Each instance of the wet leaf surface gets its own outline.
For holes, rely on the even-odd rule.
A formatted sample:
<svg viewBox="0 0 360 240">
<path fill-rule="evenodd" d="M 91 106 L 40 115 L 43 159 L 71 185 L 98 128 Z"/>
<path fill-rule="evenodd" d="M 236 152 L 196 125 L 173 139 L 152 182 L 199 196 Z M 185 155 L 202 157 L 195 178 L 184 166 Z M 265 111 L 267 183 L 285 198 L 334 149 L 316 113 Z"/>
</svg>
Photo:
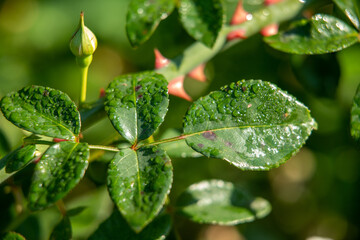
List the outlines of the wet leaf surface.
<svg viewBox="0 0 360 240">
<path fill-rule="evenodd" d="M 149 148 L 145 147 L 135 151 L 131 149 L 125 149 L 116 154 L 114 159 L 110 163 L 108 171 L 108 187 L 110 195 L 116 205 L 132 229 L 137 232 L 141 231 L 146 225 L 150 223 L 159 212 L 164 204 L 171 187 L 173 175 L 171 161 L 164 151 L 156 147 Z"/>
<path fill-rule="evenodd" d="M 359 9 L 357 9 L 359 2 L 358 0 L 333 0 L 333 1 L 344 13 L 358 30 L 360 30 L 360 23 L 359 19 L 360 17 Z"/>
<path fill-rule="evenodd" d="M 0 103 L 2 112 L 8 120 L 17 126 L 33 133 L 51 137 L 67 139 L 74 139 L 80 133 L 80 115 L 74 102 L 63 92 L 46 87 L 36 86 L 32 86 L 30 87 L 26 87 L 14 93 L 9 94 L 2 99 Z"/>
<path fill-rule="evenodd" d="M 9 142 L 8 141 L 2 130 L 0 128 L 0 158 L 1 158 L 7 154 L 11 149 L 10 148 Z M 1 166 L 1 163 L 0 165 Z M 1 170 L 1 167 L 0 168 Z"/>
<path fill-rule="evenodd" d="M 9 173 L 20 170 L 21 169 L 27 165 L 35 156 L 36 146 L 34 145 L 26 145 L 28 146 L 20 147 L 5 157 L 8 158 L 6 166 L 6 172 Z"/>
<path fill-rule="evenodd" d="M 126 29 L 128 37 L 132 46 L 136 47 L 140 45 L 150 38 L 150 37 L 156 29 L 161 20 L 164 20 L 173 10 L 175 6 L 175 0 L 134 0 L 130 1 L 127 13 L 126 24 Z"/>
<path fill-rule="evenodd" d="M 74 188 L 84 175 L 88 165 L 89 151 L 87 143 L 61 142 L 48 147 L 49 148 L 44 154 L 36 165 L 28 196 L 29 204 L 29 208 L 33 210 L 41 210 L 51 205 L 66 196 L 69 191 Z"/>
<path fill-rule="evenodd" d="M 194 102 L 190 107 L 184 119 L 184 133 L 187 144 L 197 151 L 208 157 L 224 159 L 239 168 L 245 170 L 267 170 L 278 166 L 287 160 L 300 149 L 316 125 L 315 121 L 311 118 L 309 110 L 292 96 L 269 83 L 258 80 L 243 80 L 224 87 L 220 91 L 216 91 Z"/>
<path fill-rule="evenodd" d="M 222 3 L 220 0 L 205 0 L 201 1 L 191 0 L 181 0 L 178 9 L 181 21 L 183 26 L 190 36 L 206 45 L 206 46 L 211 48 L 214 44 L 218 35 L 218 34 L 222 27 L 225 18 Z"/>
<path fill-rule="evenodd" d="M 52 232 L 50 236 L 50 240 L 67 240 L 72 239 L 72 230 L 71 223 L 69 217 L 66 216 L 61 219 L 61 220 L 55 227 Z"/>
<path fill-rule="evenodd" d="M 168 108 L 167 80 L 161 75 L 153 72 L 143 72 L 143 73 L 124 75 L 117 78 L 110 84 L 106 91 L 105 109 L 115 129 L 120 132 L 120 134 L 132 144 L 150 137 L 163 121 Z"/>
<path fill-rule="evenodd" d="M 353 104 L 351 110 L 351 133 L 352 137 L 358 140 L 360 137 L 360 84 L 357 89 L 356 93 L 353 100 Z"/>
<path fill-rule="evenodd" d="M 156 218 L 146 227 L 139 233 L 137 234 L 130 228 L 125 220 L 116 209 L 111 216 L 107 220 L 103 222 L 95 232 L 88 240 L 100 240 L 104 239 L 123 240 L 164 240 L 167 235 L 169 234 L 171 225 L 171 219 L 169 215 L 161 215 Z"/>
<path fill-rule="evenodd" d="M 258 218 L 262 218 L 269 214 L 271 210 L 270 204 L 264 199 L 251 197 L 239 188 L 235 187 L 232 183 L 219 180 L 212 180 L 208 181 L 204 181 L 194 184 L 187 188 L 185 192 L 180 195 L 177 204 L 178 210 L 193 221 L 200 223 L 226 225 L 234 225 L 253 221 Z"/>
<path fill-rule="evenodd" d="M 357 31 L 342 21 L 335 17 L 323 14 L 316 14 L 309 20 L 304 19 L 297 22 L 290 30 L 265 38 L 264 39 L 270 46 L 278 50 L 290 53 L 299 54 L 321 54 L 339 51 L 352 45 L 359 41 Z"/>
</svg>

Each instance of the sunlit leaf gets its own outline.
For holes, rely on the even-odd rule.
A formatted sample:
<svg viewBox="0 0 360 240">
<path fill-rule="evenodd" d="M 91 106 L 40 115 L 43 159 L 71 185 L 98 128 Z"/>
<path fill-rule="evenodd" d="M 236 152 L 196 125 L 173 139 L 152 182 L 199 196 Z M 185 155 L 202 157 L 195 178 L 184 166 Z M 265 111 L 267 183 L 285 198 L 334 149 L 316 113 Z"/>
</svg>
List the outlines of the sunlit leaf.
<svg viewBox="0 0 360 240">
<path fill-rule="evenodd" d="M 165 19 L 173 10 L 175 6 L 175 0 L 133 0 L 130 1 L 127 13 L 126 28 L 127 34 L 130 41 L 131 45 L 135 47 L 140 45 L 150 38 L 153 33 L 157 27 L 161 20 Z"/>
<path fill-rule="evenodd" d="M 27 165 L 35 156 L 36 146 L 34 145 L 26 145 L 28 146 L 24 146 L 20 147 L 5 157 L 9 157 L 8 158 L 6 166 L 6 172 L 9 173 L 20 170 L 21 169 Z"/>
<path fill-rule="evenodd" d="M 267 170 L 283 163 L 299 150 L 316 125 L 315 121 L 311 118 L 309 110 L 292 96 L 269 83 L 258 80 L 244 80 L 223 87 L 221 91 L 216 91 L 194 102 L 190 107 L 184 119 L 184 137 L 188 145 L 205 156 L 223 159 L 244 170 Z"/>
<path fill-rule="evenodd" d="M 153 72 L 144 72 L 142 73 L 124 75 L 117 78 L 110 84 L 106 91 L 106 95 L 105 108 L 113 125 L 120 133 L 123 137 L 133 144 L 138 141 L 143 140 L 151 136 L 158 127 L 163 121 L 168 108 L 167 80 L 161 75 Z"/>
<path fill-rule="evenodd" d="M 291 29 L 263 39 L 269 44 L 269 45 L 278 50 L 290 53 L 299 54 L 320 54 L 338 51 L 348 47 L 359 41 L 358 36 L 358 32 L 353 28 L 342 21 L 335 17 L 323 14 L 317 14 L 309 20 L 304 19 L 297 22 Z"/>
<path fill-rule="evenodd" d="M 34 133 L 51 137 L 67 139 L 74 139 L 80 133 L 80 115 L 74 102 L 63 92 L 46 87 L 36 86 L 29 87 L 26 87 L 14 93 L 9 94 L 2 99 L 0 103 L 2 112 L 8 120 L 17 126 L 26 130 Z"/>
<path fill-rule="evenodd" d="M 30 209 L 35 210 L 39 210 L 48 207 L 65 196 L 70 190 L 74 188 L 84 175 L 88 165 L 89 151 L 87 143 L 61 142 L 51 146 L 44 154 L 36 165 L 28 196 Z"/>
<path fill-rule="evenodd" d="M 222 27 L 225 18 L 224 16 L 224 12 L 221 0 L 204 0 L 200 1 L 194 0 L 181 0 L 178 9 L 179 10 L 180 18 L 183 26 L 190 35 L 195 39 L 201 42 L 209 47 L 213 46 L 217 38 L 218 34 Z"/>
<path fill-rule="evenodd" d="M 165 152 L 159 148 L 155 147 L 149 148 L 144 147 L 137 150 L 127 149 L 122 150 L 116 154 L 114 159 L 110 162 L 108 173 L 108 186 L 110 195 L 118 208 L 128 223 L 136 232 L 140 232 L 145 226 L 151 222 L 161 209 L 171 188 L 173 172 L 171 162 Z"/>
<path fill-rule="evenodd" d="M 125 220 L 118 211 L 115 210 L 111 216 L 107 220 L 102 223 L 96 231 L 88 240 L 101 240 L 105 239 L 120 240 L 164 240 L 169 233 L 171 225 L 171 219 L 169 215 L 162 215 L 156 218 L 146 227 L 139 233 L 137 234 L 130 228 Z"/>
<path fill-rule="evenodd" d="M 204 181 L 191 185 L 179 198 L 177 202 L 177 207 L 180 212 L 191 219 L 193 221 L 200 223 L 226 225 L 234 225 L 253 221 L 258 218 L 262 218 L 269 214 L 271 207 L 269 203 L 264 199 L 251 197 L 239 188 L 235 187 L 232 183 L 219 180 L 212 180 L 208 181 Z"/>
</svg>

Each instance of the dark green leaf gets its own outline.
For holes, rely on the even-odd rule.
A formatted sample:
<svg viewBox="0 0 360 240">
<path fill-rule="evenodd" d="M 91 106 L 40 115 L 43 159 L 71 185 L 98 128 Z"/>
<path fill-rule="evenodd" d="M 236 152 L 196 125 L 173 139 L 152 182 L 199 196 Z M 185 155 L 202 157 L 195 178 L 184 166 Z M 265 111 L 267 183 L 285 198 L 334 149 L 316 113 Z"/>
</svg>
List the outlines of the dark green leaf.
<svg viewBox="0 0 360 240">
<path fill-rule="evenodd" d="M 150 223 L 159 212 L 164 204 L 171 187 L 173 175 L 171 161 L 164 151 L 156 147 L 148 148 L 144 147 L 137 150 L 127 149 L 122 150 L 116 154 L 114 159 L 110 162 L 108 173 L 108 186 L 111 197 L 126 220 L 129 224 L 136 232 L 140 232 L 146 225 Z"/>
<path fill-rule="evenodd" d="M 340 66 L 335 53 L 331 54 L 313 55 L 292 55 L 292 68 L 297 79 L 303 86 L 306 91 L 314 93 L 318 96 L 325 97 L 335 97 L 337 88 L 339 83 L 340 75 Z"/>
<path fill-rule="evenodd" d="M 360 83 L 359 85 L 356 92 L 356 93 L 354 97 L 353 104 L 351 110 L 351 133 L 352 137 L 358 140 L 360 137 Z"/>
<path fill-rule="evenodd" d="M 67 139 L 73 140 L 80 131 L 80 115 L 74 102 L 63 92 L 46 87 L 36 86 L 31 86 L 5 96 L 0 103 L 2 112 L 7 119 L 17 126 L 26 130 L 34 133 L 51 137 Z"/>
<path fill-rule="evenodd" d="M 175 141 L 167 143 L 162 144 L 161 146 L 169 156 L 171 158 L 190 158 L 188 157 L 194 158 L 202 156 L 201 154 L 195 151 L 191 148 L 185 143 L 185 140 L 181 140 L 179 141 Z M 181 135 L 181 132 L 175 129 L 167 129 L 161 137 L 161 139 L 166 139 L 179 136 Z"/>
<path fill-rule="evenodd" d="M 303 20 L 296 22 L 295 26 L 289 30 L 269 37 L 264 38 L 269 45 L 278 50 L 290 53 L 301 54 L 320 54 L 338 51 L 348 47 L 359 41 L 357 31 L 342 21 L 332 16 L 321 14 L 317 14 L 309 20 Z"/>
<path fill-rule="evenodd" d="M 70 217 L 75 216 L 79 214 L 84 211 L 87 207 L 83 206 L 79 207 L 78 207 L 68 210 L 67 209 L 66 215 Z"/>
<path fill-rule="evenodd" d="M 10 147 L 9 143 L 2 130 L 0 128 L 0 159 L 4 156 L 11 150 Z M 2 168 L 0 163 L 0 169 Z"/>
<path fill-rule="evenodd" d="M 120 240 L 164 240 L 168 234 L 170 230 L 171 224 L 171 219 L 169 215 L 163 215 L 159 216 L 152 221 L 144 230 L 137 234 L 130 228 L 125 220 L 118 211 L 115 210 L 111 216 L 107 220 L 101 224 L 94 234 L 88 240 L 101 240 L 105 239 Z"/>
<path fill-rule="evenodd" d="M 136 47 L 140 45 L 150 38 L 153 33 L 162 19 L 163 21 L 173 10 L 175 6 L 174 0 L 132 0 L 129 5 L 127 13 L 126 28 L 127 34 L 129 39 L 132 46 Z"/>
<path fill-rule="evenodd" d="M 39 210 L 45 208 L 63 198 L 70 190 L 76 186 L 83 176 L 88 165 L 89 151 L 87 143 L 61 142 L 51 146 L 44 154 L 36 166 L 29 192 L 29 207 L 33 210 Z"/>
<path fill-rule="evenodd" d="M 6 166 L 6 172 L 9 173 L 20 170 L 24 167 L 35 157 L 36 147 L 35 145 L 28 145 L 26 146 L 20 147 L 8 155 L 7 154 L 8 160 Z"/>
<path fill-rule="evenodd" d="M 180 19 L 185 30 L 195 39 L 201 42 L 207 46 L 211 48 L 214 44 L 217 38 L 218 34 L 222 27 L 225 19 L 224 14 L 223 8 L 221 0 L 204 0 L 200 1 L 194 0 L 182 0 L 179 5 L 179 9 Z"/>
<path fill-rule="evenodd" d="M 169 101 L 168 100 L 167 85 L 168 83 L 162 75 L 152 72 L 144 72 L 142 73 L 124 75 L 117 78 L 110 84 L 106 91 L 106 95 L 105 108 L 113 125 L 120 133 L 123 137 L 133 144 L 139 141 L 150 137 L 163 121 L 167 110 Z"/>
<path fill-rule="evenodd" d="M 283 163 L 296 153 L 316 126 L 315 120 L 311 118 L 309 110 L 293 97 L 270 83 L 257 80 L 243 80 L 224 87 L 220 91 L 216 91 L 194 102 L 190 107 L 184 120 L 184 136 L 188 145 L 205 156 L 223 159 L 244 170 L 267 170 Z"/>
<path fill-rule="evenodd" d="M 66 215 L 55 227 L 52 232 L 50 238 L 50 240 L 67 240 L 72 239 L 72 230 L 71 223 L 68 217 Z"/>
<path fill-rule="evenodd" d="M 252 198 L 240 189 L 235 187 L 232 183 L 219 180 L 210 180 L 191 185 L 179 198 L 177 202 L 178 210 L 193 221 L 200 223 L 226 225 L 234 225 L 253 221 L 258 218 L 262 218 L 269 214 L 271 210 L 271 206 L 265 199 L 259 198 Z"/>
<path fill-rule="evenodd" d="M 357 0 L 333 0 L 336 4 L 344 13 L 354 25 L 356 28 L 360 30 L 360 25 L 359 16 L 356 7 L 356 1 L 359 1 Z"/>
<path fill-rule="evenodd" d="M 1 235 L 0 236 L 2 240 L 26 240 L 23 236 L 18 233 L 12 232 L 7 232 L 9 233 L 5 233 Z"/>
</svg>

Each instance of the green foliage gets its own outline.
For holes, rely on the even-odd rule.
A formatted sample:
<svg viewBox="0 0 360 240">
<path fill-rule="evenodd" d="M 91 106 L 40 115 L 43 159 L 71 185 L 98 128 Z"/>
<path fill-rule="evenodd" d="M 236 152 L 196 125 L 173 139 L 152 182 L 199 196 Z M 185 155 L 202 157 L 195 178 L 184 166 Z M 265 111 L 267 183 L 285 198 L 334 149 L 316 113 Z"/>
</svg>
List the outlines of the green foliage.
<svg viewBox="0 0 360 240">
<path fill-rule="evenodd" d="M 177 202 L 177 209 L 183 214 L 188 217 L 193 221 L 200 223 L 224 225 L 235 225 L 241 223 L 254 221 L 255 219 L 264 217 L 270 213 L 271 209 L 270 203 L 261 198 L 254 198 L 249 196 L 239 188 L 233 185 L 232 183 L 219 180 L 210 180 L 208 181 L 203 181 L 189 186 L 183 194 L 179 198 Z"/>
<path fill-rule="evenodd" d="M 108 174 L 108 184 L 110 195 L 120 211 L 129 224 L 136 232 L 140 232 L 158 213 L 161 209 L 171 188 L 172 178 L 172 166 L 170 160 L 164 151 L 156 147 L 148 148 L 144 147 L 137 150 L 127 149 L 118 152 L 110 164 Z"/>
<path fill-rule="evenodd" d="M 52 232 L 50 238 L 50 240 L 65 240 L 72 239 L 72 234 L 71 223 L 69 217 L 65 216 L 61 219 L 61 220 L 55 227 Z"/>
<path fill-rule="evenodd" d="M 358 7 L 359 6 L 359 2 L 355 0 L 333 0 L 336 4 L 345 14 L 357 29 L 360 30 L 360 21 L 359 23 L 360 13 Z"/>
<path fill-rule="evenodd" d="M 88 145 L 85 143 L 77 143 L 65 141 L 52 145 L 44 154 L 36 165 L 34 174 L 29 191 L 29 207 L 33 210 L 41 210 L 51 205 L 62 198 L 73 188 L 74 188 L 84 175 L 88 165 L 89 151 Z"/>
<path fill-rule="evenodd" d="M 220 0 L 206 0 L 202 1 L 190 0 L 181 0 L 179 5 L 179 9 L 180 19 L 184 27 L 189 34 L 195 39 L 201 42 L 207 46 L 211 48 L 214 44 L 221 29 L 223 25 L 224 19 L 224 13 L 222 3 Z"/>
<path fill-rule="evenodd" d="M 113 125 L 120 133 L 123 137 L 133 144 L 150 137 L 162 122 L 167 111 L 168 103 L 167 82 L 162 75 L 152 72 L 146 72 L 142 73 L 125 75 L 115 79 L 109 86 L 106 91 L 106 95 L 105 108 Z"/>
<path fill-rule="evenodd" d="M 161 20 L 163 20 L 174 10 L 175 4 L 174 0 L 134 0 L 129 3 L 127 14 L 126 27 L 127 34 L 130 42 L 133 47 L 137 47 L 147 41 L 156 29 Z"/>
<path fill-rule="evenodd" d="M 9 173 L 20 170 L 22 168 L 26 166 L 35 156 L 36 146 L 34 145 L 29 145 L 21 147 L 20 147 L 16 150 L 10 153 L 9 155 L 5 157 L 7 159 L 5 160 L 7 163 L 6 168 L 6 172 Z"/>
<path fill-rule="evenodd" d="M 352 45 L 359 42 L 358 35 L 359 34 L 355 29 L 339 19 L 330 15 L 320 14 L 316 14 L 309 20 L 301 20 L 293 24 L 293 26 L 288 30 L 272 36 L 265 38 L 265 41 L 274 48 L 285 52 L 297 54 L 320 54 L 339 51 Z"/>
<path fill-rule="evenodd" d="M 1 237 L 2 240 L 25 240 L 25 238 L 21 235 L 17 233 L 13 232 L 8 232 L 10 233 L 3 234 Z"/>
<path fill-rule="evenodd" d="M 292 96 L 272 85 L 266 82 L 253 80 L 239 82 L 223 87 L 221 91 L 216 91 L 194 102 L 189 108 L 184 121 L 184 132 L 187 144 L 197 151 L 209 157 L 213 157 L 227 160 L 232 164 L 244 170 L 268 170 L 279 165 L 287 160 L 301 147 L 316 125 L 315 121 L 311 118 L 309 110 Z"/>
<path fill-rule="evenodd" d="M 88 239 L 91 240 L 112 239 L 117 240 L 164 240 L 168 234 L 170 230 L 171 224 L 171 220 L 169 215 L 160 215 L 153 221 L 141 232 L 137 234 L 133 232 L 131 228 L 130 229 L 128 225 L 124 218 L 120 215 L 118 211 L 114 211 L 110 217 L 100 225 L 96 232 Z"/>
<path fill-rule="evenodd" d="M 358 140 L 360 137 L 360 84 L 357 89 L 356 93 L 353 100 L 353 104 L 351 110 L 351 134 L 354 138 Z"/>
<path fill-rule="evenodd" d="M 36 86 L 32 86 L 30 87 L 26 87 L 3 98 L 0 103 L 1 109 L 5 117 L 15 125 L 26 130 L 34 133 L 51 137 L 74 140 L 80 131 L 80 115 L 74 102 L 63 92 L 46 87 Z"/>
</svg>

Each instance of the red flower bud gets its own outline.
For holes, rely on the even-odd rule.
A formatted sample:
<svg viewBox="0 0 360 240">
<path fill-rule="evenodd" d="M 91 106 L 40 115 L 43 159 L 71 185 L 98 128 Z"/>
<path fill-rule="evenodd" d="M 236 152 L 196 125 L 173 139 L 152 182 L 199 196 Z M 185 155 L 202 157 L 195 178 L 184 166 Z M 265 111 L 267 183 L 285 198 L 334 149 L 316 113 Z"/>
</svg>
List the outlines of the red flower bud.
<svg viewBox="0 0 360 240">
<path fill-rule="evenodd" d="M 159 69 L 166 66 L 170 63 L 170 60 L 166 58 L 162 55 L 158 49 L 154 49 L 155 59 L 155 69 Z"/>
<path fill-rule="evenodd" d="M 206 81 L 206 77 L 204 72 L 205 64 L 201 64 L 188 73 L 188 76 L 194 79 L 199 81 L 204 82 Z"/>
<path fill-rule="evenodd" d="M 265 37 L 274 35 L 278 33 L 278 29 L 279 25 L 275 23 L 273 24 L 271 24 L 265 27 L 260 31 L 263 36 L 265 36 Z"/>
<path fill-rule="evenodd" d="M 168 87 L 168 93 L 175 96 L 182 98 L 188 101 L 192 101 L 192 98 L 185 92 L 184 87 L 184 76 L 179 76 L 169 82 Z"/>
</svg>

